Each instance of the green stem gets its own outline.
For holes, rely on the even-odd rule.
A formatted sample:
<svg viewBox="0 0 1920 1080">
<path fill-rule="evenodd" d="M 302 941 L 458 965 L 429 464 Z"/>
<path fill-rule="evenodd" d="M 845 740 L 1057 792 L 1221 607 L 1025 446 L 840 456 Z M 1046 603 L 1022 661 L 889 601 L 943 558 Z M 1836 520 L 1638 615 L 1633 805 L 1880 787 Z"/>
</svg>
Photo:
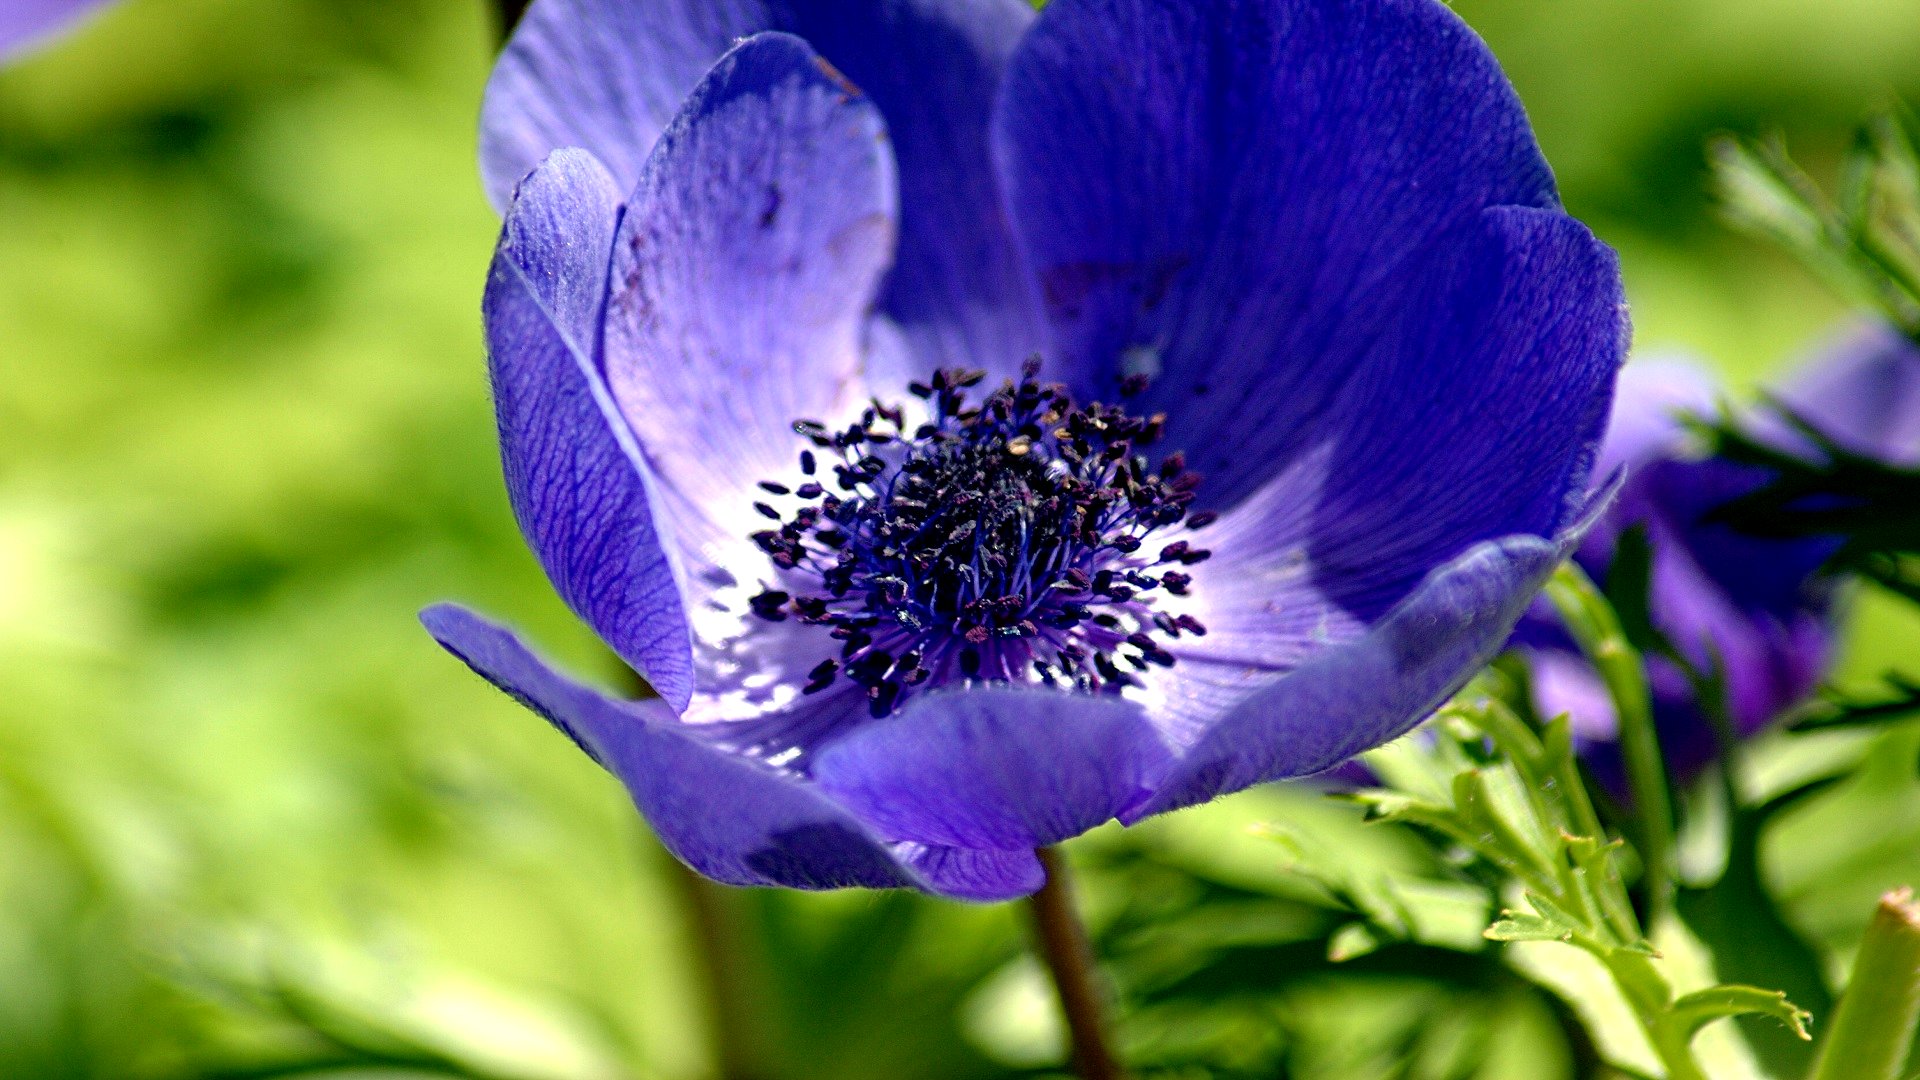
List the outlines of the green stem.
<svg viewBox="0 0 1920 1080">
<path fill-rule="evenodd" d="M 1636 817 L 1635 841 L 1645 863 L 1644 882 L 1651 926 L 1670 910 L 1674 888 L 1675 830 L 1671 794 L 1652 713 L 1650 694 L 1642 658 L 1627 640 L 1615 613 L 1581 569 L 1568 562 L 1557 571 L 1546 590 L 1564 624 L 1607 685 L 1617 713 L 1618 733 Z"/>
<path fill-rule="evenodd" d="M 1850 982 L 1835 1012 L 1820 1051 L 1812 1080 L 1898 1080 L 1920 1017 L 1920 905 L 1914 902 L 1911 889 L 1903 888 L 1883 896 L 1861 944 Z"/>
<path fill-rule="evenodd" d="M 1632 1009 L 1669 1080 L 1709 1080 L 1692 1055 L 1692 1030 L 1674 1022 L 1673 995 L 1670 985 L 1648 957 L 1622 950 L 1610 949 L 1604 952 L 1594 951 L 1606 966 Z"/>
<path fill-rule="evenodd" d="M 1046 884 L 1028 900 L 1039 955 L 1052 975 L 1069 1034 L 1073 1068 L 1083 1080 L 1125 1080 L 1127 1075 L 1110 1048 L 1105 998 L 1095 968 L 1093 954 L 1084 928 L 1074 907 L 1069 874 L 1065 861 L 1054 848 L 1041 848 L 1037 853 L 1046 871 Z"/>
</svg>

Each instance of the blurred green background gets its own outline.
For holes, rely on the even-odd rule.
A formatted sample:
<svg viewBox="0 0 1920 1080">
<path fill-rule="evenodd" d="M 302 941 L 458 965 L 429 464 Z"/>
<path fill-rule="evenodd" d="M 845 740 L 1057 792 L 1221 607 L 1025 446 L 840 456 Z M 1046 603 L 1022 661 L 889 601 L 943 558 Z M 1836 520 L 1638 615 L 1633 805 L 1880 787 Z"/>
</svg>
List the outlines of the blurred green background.
<svg viewBox="0 0 1920 1080">
<path fill-rule="evenodd" d="M 701 888 L 673 868 L 611 782 L 566 742 L 438 651 L 413 621 L 423 603 L 454 596 L 511 619 L 582 671 L 615 672 L 552 595 L 519 540 L 501 493 L 479 341 L 478 297 L 498 222 L 482 200 L 473 163 L 475 114 L 495 35 L 487 8 L 464 0 L 133 0 L 0 78 L 0 1077 L 167 1077 L 409 1073 L 513 1078 L 1006 1076 L 1044 1073 L 1059 1055 L 1046 998 L 1022 952 L 1020 913 L 888 895 L 793 896 Z M 1783 130 L 1815 165 L 1842 147 L 1853 123 L 1897 93 L 1920 101 L 1920 0 L 1460 0 L 1519 86 L 1572 207 L 1624 254 L 1642 352 L 1682 350 L 1704 357 L 1744 387 L 1783 370 L 1841 325 L 1847 314 L 1793 265 L 1717 225 L 1704 188 L 1703 141 L 1713 132 Z M 1419 852 L 1300 789 L 1269 790 L 1078 844 L 1087 901 L 1130 999 L 1129 1044 L 1176 1075 L 1567 1077 L 1591 1059 L 1553 1003 L 1482 953 L 1327 968 L 1327 912 L 1245 828 L 1251 821 L 1304 821 L 1362 859 L 1395 866 Z M 1877 890 L 1920 877 L 1920 737 L 1908 730 L 1825 748 L 1873 764 L 1769 836 L 1768 865 L 1794 923 L 1842 962 Z M 1848 664 L 1865 674 L 1910 656 L 1913 629 L 1868 599 Z M 719 972 L 694 945 L 706 937 L 725 945 Z M 1776 773 L 1817 766 L 1774 754 Z"/>
</svg>

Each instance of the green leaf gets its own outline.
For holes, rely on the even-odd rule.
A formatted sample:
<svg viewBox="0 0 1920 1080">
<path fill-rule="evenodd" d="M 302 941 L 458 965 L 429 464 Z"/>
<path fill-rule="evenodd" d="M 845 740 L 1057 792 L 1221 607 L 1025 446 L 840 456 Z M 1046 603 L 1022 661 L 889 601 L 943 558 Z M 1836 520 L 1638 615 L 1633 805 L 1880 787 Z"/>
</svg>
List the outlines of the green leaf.
<svg viewBox="0 0 1920 1080">
<path fill-rule="evenodd" d="M 1823 694 L 1822 699 L 1791 722 L 1790 730 L 1799 732 L 1848 727 L 1871 727 L 1904 721 L 1920 714 L 1920 681 L 1897 671 L 1888 671 L 1881 678 L 1891 689 L 1887 696 L 1875 698 L 1852 697 L 1832 691 Z"/>
<path fill-rule="evenodd" d="M 1724 139 L 1710 148 L 1723 211 L 1732 224 L 1781 245 L 1843 296 L 1879 312 L 1908 335 L 1920 341 L 1920 180 L 1916 180 L 1916 139 L 1910 127 L 1898 114 L 1882 116 L 1862 127 L 1841 163 L 1839 194 L 1831 198 L 1793 161 L 1779 137 L 1753 143 Z"/>
<path fill-rule="evenodd" d="M 1544 919 L 1571 932 L 1578 932 L 1581 937 L 1592 940 L 1596 935 L 1590 919 L 1580 917 L 1552 898 L 1545 896 L 1533 891 L 1528 891 L 1523 894 L 1527 902 Z"/>
<path fill-rule="evenodd" d="M 1785 993 L 1741 985 L 1722 985 L 1684 995 L 1672 1004 L 1672 1017 L 1690 1035 L 1709 1023 L 1720 1019 L 1752 1015 L 1769 1016 L 1781 1022 L 1803 1041 L 1812 1039 L 1807 1025 L 1812 1015 L 1789 1001 Z"/>
<path fill-rule="evenodd" d="M 1557 920 L 1537 915 L 1509 911 L 1484 931 L 1484 936 L 1490 940 L 1504 942 L 1531 941 L 1549 941 L 1572 942 L 1575 930 Z"/>
<path fill-rule="evenodd" d="M 1510 818 L 1492 789 L 1488 770 L 1471 769 L 1456 776 L 1454 786 L 1457 816 L 1473 838 L 1473 845 L 1477 851 L 1510 867 L 1524 881 L 1551 879 L 1555 857 L 1537 842 L 1539 830 L 1536 826 L 1523 832 Z"/>
<path fill-rule="evenodd" d="M 1788 921 L 1770 891 L 1761 867 L 1761 843 L 1770 819 L 1831 787 L 1830 780 L 1799 788 L 1759 807 L 1744 808 L 1731 815 L 1726 868 L 1717 881 L 1703 888 L 1683 889 L 1678 897 L 1678 912 L 1713 957 L 1714 970 L 1723 978 L 1779 988 L 1825 1023 L 1833 1004 L 1818 950 Z M 1802 1077 L 1813 1063 L 1812 1047 L 1771 1024 L 1744 1022 L 1740 1025 L 1753 1051 L 1774 1075 Z"/>
<path fill-rule="evenodd" d="M 1645 524 L 1638 524 L 1624 531 L 1620 536 L 1606 574 L 1605 595 L 1614 608 L 1627 641 L 1643 653 L 1668 653 L 1672 647 L 1654 624 L 1651 609 L 1652 549 Z"/>
<path fill-rule="evenodd" d="M 1363 950 L 1350 954 L 1357 956 L 1379 947 L 1382 940 L 1406 940 L 1414 934 L 1413 916 L 1389 877 L 1377 871 L 1357 870 L 1325 846 L 1294 830 L 1278 826 L 1267 826 L 1260 832 L 1281 848 L 1289 870 L 1307 877 L 1326 890 L 1334 900 L 1356 914 L 1363 916 L 1379 932 L 1377 940 Z"/>
<path fill-rule="evenodd" d="M 1341 963 L 1373 953 L 1387 943 L 1372 927 L 1365 923 L 1356 922 L 1343 926 L 1328 939 L 1327 957 L 1330 962 Z"/>
</svg>

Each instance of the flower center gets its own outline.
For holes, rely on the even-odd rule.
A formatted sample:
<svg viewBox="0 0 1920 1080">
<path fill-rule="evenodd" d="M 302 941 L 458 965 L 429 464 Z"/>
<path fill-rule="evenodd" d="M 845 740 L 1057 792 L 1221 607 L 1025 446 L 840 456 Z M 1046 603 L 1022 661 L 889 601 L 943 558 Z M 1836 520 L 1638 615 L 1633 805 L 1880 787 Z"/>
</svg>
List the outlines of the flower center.
<svg viewBox="0 0 1920 1080">
<path fill-rule="evenodd" d="M 781 588 L 769 587 L 750 601 L 757 617 L 823 626 L 840 642 L 839 655 L 815 666 L 804 691 L 815 694 L 844 678 L 865 689 L 873 716 L 887 716 L 910 688 L 957 678 L 1045 684 L 1103 693 L 1138 684 L 1136 673 L 1175 662 L 1157 638 L 1206 633 L 1198 619 L 1154 610 L 1156 596 L 1186 596 L 1192 577 L 1177 568 L 1205 561 L 1211 552 L 1178 539 L 1148 551 L 1151 533 L 1183 523 L 1191 531 L 1212 522 L 1211 512 L 1188 513 L 1200 478 L 1176 452 L 1153 468 L 1141 450 L 1159 439 L 1165 417 L 1136 418 L 1119 406 L 1075 405 L 1064 386 L 1038 383 L 1039 363 L 1029 360 L 1018 383 L 1009 380 L 973 407 L 966 393 L 985 378 L 979 371 L 943 369 L 909 391 L 927 402 L 930 419 L 909 431 L 903 410 L 873 401 L 854 424 L 837 432 L 814 420 L 797 420 L 793 430 L 812 445 L 798 459 L 805 480 L 796 487 L 769 481 L 759 487 L 795 507 L 786 513 L 763 501 L 754 509 L 779 525 L 752 536 L 780 571 Z M 1121 396 L 1138 394 L 1145 379 L 1129 379 Z"/>
</svg>

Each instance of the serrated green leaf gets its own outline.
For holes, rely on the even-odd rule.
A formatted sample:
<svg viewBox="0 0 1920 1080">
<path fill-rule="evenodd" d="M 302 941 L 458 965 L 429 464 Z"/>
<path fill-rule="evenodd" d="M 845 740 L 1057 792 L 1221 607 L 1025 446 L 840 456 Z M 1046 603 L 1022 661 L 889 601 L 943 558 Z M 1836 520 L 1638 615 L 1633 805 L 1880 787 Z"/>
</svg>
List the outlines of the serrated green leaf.
<svg viewBox="0 0 1920 1080">
<path fill-rule="evenodd" d="M 1569 931 L 1585 931 L 1591 936 L 1590 920 L 1579 917 L 1551 898 L 1532 891 L 1528 891 L 1523 894 L 1527 902 L 1541 917 Z"/>
<path fill-rule="evenodd" d="M 1726 210 L 1737 222 L 1770 235 L 1780 242 L 1795 249 L 1817 247 L 1825 231 L 1822 216 L 1782 166 L 1766 148 L 1745 145 L 1731 138 L 1715 142 L 1710 149 L 1716 180 Z"/>
<path fill-rule="evenodd" d="M 1670 908 L 1674 886 L 1676 838 L 1669 779 L 1652 713 L 1651 696 L 1644 659 L 1627 640 L 1615 612 L 1589 577 L 1572 562 L 1559 566 L 1545 590 L 1563 624 L 1602 679 L 1615 708 L 1620 748 L 1635 812 L 1633 820 L 1635 843 L 1644 861 L 1640 886 L 1645 890 L 1649 910 L 1657 917 Z"/>
<path fill-rule="evenodd" d="M 1675 1001 L 1670 1012 L 1689 1035 L 1715 1020 L 1748 1015 L 1770 1016 L 1784 1024 L 1802 1040 L 1811 1040 L 1807 1025 L 1812 1015 L 1789 1001 L 1785 993 L 1740 985 L 1723 985 L 1687 994 Z"/>
<path fill-rule="evenodd" d="M 1920 197 L 1915 194 L 1913 138 L 1895 116 L 1884 116 L 1864 127 L 1841 162 L 1839 194 L 1830 199 L 1791 158 L 1779 137 L 1755 145 L 1724 141 L 1713 148 L 1715 171 L 1724 211 L 1732 223 L 1780 244 L 1840 293 L 1878 311 L 1910 336 L 1920 335 Z"/>
<path fill-rule="evenodd" d="M 1542 753 L 1542 765 L 1549 768 L 1556 768 L 1564 761 L 1571 761 L 1575 756 L 1570 717 L 1564 713 L 1549 720 L 1541 731 Z"/>
<path fill-rule="evenodd" d="M 1572 942 L 1574 935 L 1574 930 L 1554 920 L 1533 914 L 1507 912 L 1482 933 L 1487 939 L 1502 942 L 1533 941 L 1549 941 Z"/>
<path fill-rule="evenodd" d="M 1388 819 L 1405 812 L 1421 812 L 1449 814 L 1451 810 L 1443 805 L 1426 801 L 1401 793 L 1376 789 L 1369 789 L 1356 792 L 1338 794 L 1335 798 L 1363 807 L 1369 819 Z"/>
<path fill-rule="evenodd" d="M 1615 858 L 1624 846 L 1620 840 L 1603 841 L 1595 836 L 1568 837 L 1567 844 L 1568 854 L 1589 893 L 1594 899 L 1614 939 L 1620 942 L 1639 942 L 1643 936 L 1638 920 L 1626 895 L 1623 881 Z"/>
<path fill-rule="evenodd" d="M 1834 1006 L 1819 953 L 1786 917 L 1769 889 L 1760 864 L 1761 841 L 1772 817 L 1832 787 L 1831 778 L 1788 791 L 1763 805 L 1735 812 L 1730 825 L 1726 866 L 1718 880 L 1705 887 L 1681 890 L 1678 910 L 1692 932 L 1711 953 L 1715 970 L 1721 978 L 1780 989 L 1823 1024 Z M 1803 1076 L 1813 1063 L 1813 1048 L 1772 1024 L 1757 1021 L 1741 1024 L 1746 1040 L 1761 1061 L 1776 1076 Z"/>
<path fill-rule="evenodd" d="M 1356 871 L 1337 854 L 1307 836 L 1281 826 L 1267 826 L 1259 832 L 1280 848 L 1288 870 L 1305 877 L 1322 887 L 1338 902 L 1379 928 L 1387 939 L 1404 940 L 1412 934 L 1412 915 L 1388 876 L 1376 872 Z"/>
<path fill-rule="evenodd" d="M 1461 824 L 1473 838 L 1474 847 L 1483 854 L 1509 867 L 1529 885 L 1551 878 L 1555 856 L 1522 833 L 1503 812 L 1492 790 L 1486 772 L 1476 769 L 1461 773 L 1455 778 L 1454 789 L 1457 813 Z"/>
</svg>

